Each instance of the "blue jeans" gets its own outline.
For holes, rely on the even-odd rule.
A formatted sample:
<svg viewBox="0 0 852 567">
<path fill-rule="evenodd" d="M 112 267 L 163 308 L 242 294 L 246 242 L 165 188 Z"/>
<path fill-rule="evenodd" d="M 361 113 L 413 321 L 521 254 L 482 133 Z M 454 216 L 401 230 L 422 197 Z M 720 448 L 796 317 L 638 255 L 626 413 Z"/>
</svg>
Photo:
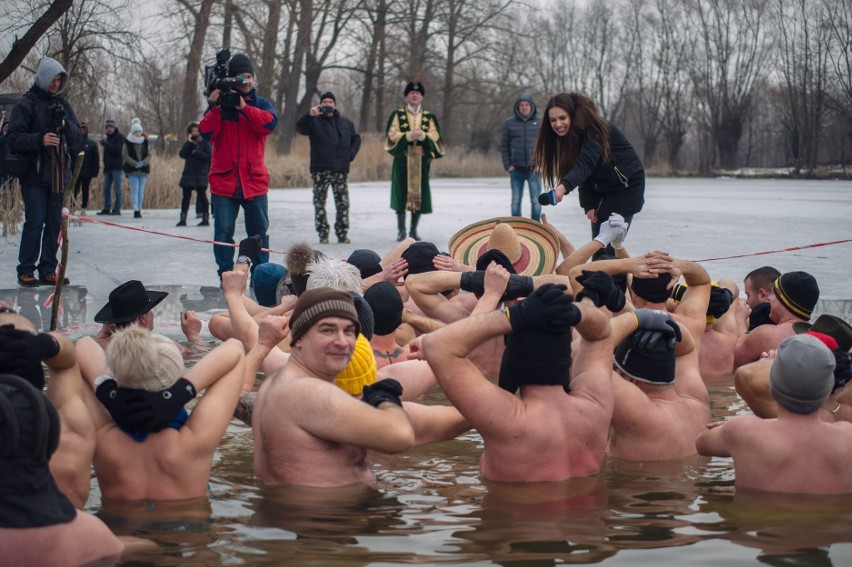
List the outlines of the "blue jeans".
<svg viewBox="0 0 852 567">
<path fill-rule="evenodd" d="M 18 275 L 33 274 L 38 269 L 38 278 L 43 279 L 55 272 L 57 265 L 58 238 L 60 231 L 62 215 L 61 194 L 54 199 L 51 196 L 51 189 L 47 187 L 28 185 L 22 185 L 21 189 L 25 208 L 25 218 L 22 230 L 17 271 Z"/>
<path fill-rule="evenodd" d="M 523 195 L 524 183 L 527 182 L 529 186 L 529 194 L 531 201 L 531 217 L 533 220 L 540 221 L 541 213 L 541 206 L 538 201 L 538 197 L 541 192 L 541 188 L 540 179 L 537 173 L 532 172 L 528 173 L 522 173 L 516 170 L 510 171 L 510 179 L 512 191 L 511 212 L 512 216 L 521 216 L 521 207 Z"/>
<path fill-rule="evenodd" d="M 269 237 L 267 232 L 269 227 L 268 212 L 268 201 L 267 194 L 250 199 L 225 197 L 213 194 L 212 199 L 212 210 L 214 214 L 214 240 L 227 243 L 234 243 L 235 225 L 241 206 L 244 212 L 246 233 L 248 237 L 259 234 L 262 238 L 264 248 L 269 248 Z M 235 248 L 228 246 L 214 245 L 214 255 L 218 268 L 217 272 L 221 278 L 222 272 L 233 270 Z M 268 261 L 268 252 L 260 252 L 255 265 L 259 265 Z"/>
<path fill-rule="evenodd" d="M 123 170 L 118 169 L 116 170 L 104 170 L 104 183 L 103 187 L 104 201 L 104 210 L 112 209 L 117 211 L 121 209 L 122 199 L 122 186 L 121 182 Z M 112 189 L 114 189 L 115 195 L 115 207 L 111 208 L 112 198 Z"/>
<path fill-rule="evenodd" d="M 147 178 L 147 175 L 127 175 L 129 182 L 132 206 L 134 211 L 140 211 L 142 207 L 142 203 L 144 195 L 144 191 Z"/>
</svg>

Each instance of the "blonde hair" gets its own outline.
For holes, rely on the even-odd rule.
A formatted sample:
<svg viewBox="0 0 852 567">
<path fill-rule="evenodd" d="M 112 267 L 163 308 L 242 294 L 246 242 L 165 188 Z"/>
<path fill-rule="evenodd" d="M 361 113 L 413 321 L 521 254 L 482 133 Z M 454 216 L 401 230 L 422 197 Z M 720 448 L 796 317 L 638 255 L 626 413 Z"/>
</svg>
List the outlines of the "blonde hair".
<svg viewBox="0 0 852 567">
<path fill-rule="evenodd" d="M 123 387 L 154 391 L 160 391 L 168 388 L 174 384 L 184 371 L 183 357 L 177 344 L 167 337 L 153 333 L 138 325 L 134 324 L 115 333 L 106 350 L 107 361 L 119 385 Z"/>
</svg>

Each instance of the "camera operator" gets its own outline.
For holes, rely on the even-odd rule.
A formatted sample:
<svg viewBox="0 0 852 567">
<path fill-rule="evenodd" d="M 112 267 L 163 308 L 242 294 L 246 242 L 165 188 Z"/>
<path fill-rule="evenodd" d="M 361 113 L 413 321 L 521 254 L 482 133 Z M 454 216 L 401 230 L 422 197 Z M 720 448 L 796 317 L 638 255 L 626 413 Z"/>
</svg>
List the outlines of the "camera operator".
<svg viewBox="0 0 852 567">
<path fill-rule="evenodd" d="M 78 121 L 72 106 L 61 94 L 67 87 L 69 75 L 59 62 L 46 56 L 38 66 L 33 85 L 12 110 L 8 135 L 9 151 L 19 153 L 26 159 L 26 173 L 20 177 L 25 213 L 17 270 L 19 286 L 28 287 L 56 284 L 58 240 L 62 216 L 62 202 L 61 193 L 70 180 L 73 162 L 68 153 L 69 148 L 79 148 L 82 143 L 82 136 Z M 52 175 L 54 160 L 60 160 L 62 176 L 61 187 L 53 187 Z M 38 279 L 34 274 L 38 269 Z M 52 196 L 52 191 L 59 192 Z"/>
<path fill-rule="evenodd" d="M 351 162 L 357 154 L 360 148 L 361 140 L 352 121 L 342 117 L 336 107 L 336 100 L 333 92 L 326 92 L 320 96 L 320 105 L 313 107 L 296 122 L 296 130 L 301 134 L 309 136 L 311 151 L 310 169 L 313 181 L 313 202 L 315 210 L 315 227 L 322 245 L 328 243 L 329 228 L 325 208 L 329 186 L 331 187 L 335 201 L 336 217 L 334 228 L 339 243 L 350 243 L 347 234 L 349 227 L 349 200 L 347 180 Z"/>
<path fill-rule="evenodd" d="M 236 54 L 228 61 L 227 76 L 235 79 L 233 89 L 238 95 L 235 106 L 220 105 L 220 97 L 231 94 L 215 87 L 208 96 L 209 105 L 200 123 L 200 131 L 203 138 L 212 144 L 211 166 L 209 175 L 214 219 L 214 239 L 219 242 L 234 243 L 235 223 L 241 206 L 244 212 L 246 236 L 261 235 L 264 249 L 269 247 L 268 226 L 268 192 L 269 176 L 264 160 L 264 153 L 267 136 L 275 130 L 278 122 L 277 112 L 267 99 L 257 96 L 254 86 L 254 68 L 245 54 Z M 235 248 L 214 244 L 214 254 L 220 278 L 223 272 L 233 270 Z M 268 252 L 262 252 L 256 259 L 257 264 L 268 261 Z"/>
</svg>

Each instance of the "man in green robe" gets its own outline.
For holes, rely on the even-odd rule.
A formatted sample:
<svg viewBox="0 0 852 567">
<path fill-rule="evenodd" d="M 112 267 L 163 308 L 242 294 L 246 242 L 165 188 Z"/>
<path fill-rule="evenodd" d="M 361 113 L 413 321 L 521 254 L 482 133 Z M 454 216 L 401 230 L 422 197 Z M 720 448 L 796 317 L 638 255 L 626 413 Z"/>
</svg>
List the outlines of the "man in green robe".
<svg viewBox="0 0 852 567">
<path fill-rule="evenodd" d="M 396 211 L 398 222 L 398 242 L 406 238 L 405 211 L 411 211 L 411 226 L 409 235 L 417 240 L 421 240 L 417 232 L 417 225 L 421 214 L 432 212 L 429 176 L 431 160 L 444 156 L 446 150 L 442 139 L 438 122 L 434 113 L 424 109 L 421 104 L 426 90 L 418 80 L 407 84 L 403 92 L 407 106 L 393 110 L 387 122 L 385 150 L 394 156 L 391 184 L 391 208 Z"/>
</svg>

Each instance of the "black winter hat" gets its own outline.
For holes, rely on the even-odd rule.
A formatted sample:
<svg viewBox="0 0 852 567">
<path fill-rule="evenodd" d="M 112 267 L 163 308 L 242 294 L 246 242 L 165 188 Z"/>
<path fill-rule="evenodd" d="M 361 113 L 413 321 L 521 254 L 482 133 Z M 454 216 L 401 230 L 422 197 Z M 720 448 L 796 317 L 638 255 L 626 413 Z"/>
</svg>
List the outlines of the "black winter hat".
<svg viewBox="0 0 852 567">
<path fill-rule="evenodd" d="M 320 95 L 320 101 L 321 101 L 325 99 L 330 99 L 334 101 L 336 104 L 336 98 L 333 92 L 329 91 L 326 92 Z"/>
<path fill-rule="evenodd" d="M 404 306 L 401 296 L 394 286 L 387 282 L 380 282 L 370 287 L 365 293 L 364 298 L 371 306 L 374 317 L 374 332 L 378 335 L 390 335 L 401 325 Z"/>
<path fill-rule="evenodd" d="M 243 73 L 248 73 L 254 75 L 254 68 L 248 56 L 241 54 L 236 54 L 229 60 L 228 67 L 228 74 L 230 77 L 234 77 L 238 74 Z"/>
<path fill-rule="evenodd" d="M 404 90 L 404 96 L 407 96 L 410 92 L 414 91 L 418 92 L 423 96 L 425 96 L 425 89 L 421 82 L 417 81 L 412 81 L 407 84 Z"/>
<path fill-rule="evenodd" d="M 802 271 L 795 271 L 786 273 L 777 278 L 774 284 L 774 294 L 781 304 L 790 312 L 796 316 L 806 320 L 810 318 L 819 298 L 819 288 L 815 279 L 812 275 Z"/>
</svg>

